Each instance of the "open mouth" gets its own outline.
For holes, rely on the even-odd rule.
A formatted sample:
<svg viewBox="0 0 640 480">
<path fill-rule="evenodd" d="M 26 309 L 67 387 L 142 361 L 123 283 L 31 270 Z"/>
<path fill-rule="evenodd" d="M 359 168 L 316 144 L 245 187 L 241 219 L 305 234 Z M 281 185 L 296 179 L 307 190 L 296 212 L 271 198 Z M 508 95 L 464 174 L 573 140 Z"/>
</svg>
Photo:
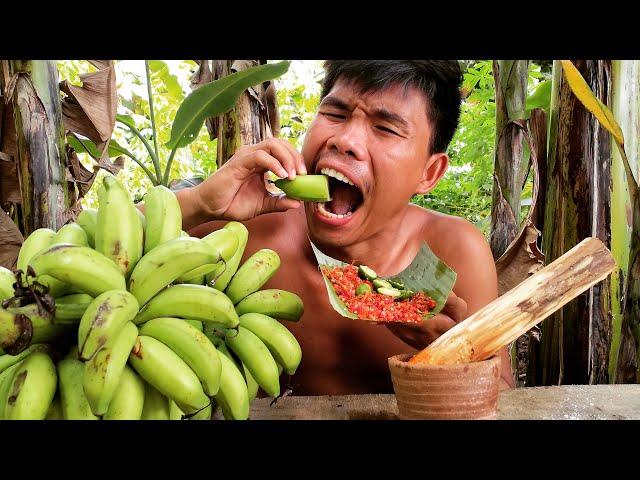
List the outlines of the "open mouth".
<svg viewBox="0 0 640 480">
<path fill-rule="evenodd" d="M 355 186 L 354 182 L 340 172 L 330 168 L 322 168 L 321 173 L 329 177 L 329 189 L 332 200 L 327 202 L 318 203 L 318 213 L 329 218 L 344 218 L 353 215 L 362 204 L 364 199 L 362 193 L 359 188 Z"/>
</svg>

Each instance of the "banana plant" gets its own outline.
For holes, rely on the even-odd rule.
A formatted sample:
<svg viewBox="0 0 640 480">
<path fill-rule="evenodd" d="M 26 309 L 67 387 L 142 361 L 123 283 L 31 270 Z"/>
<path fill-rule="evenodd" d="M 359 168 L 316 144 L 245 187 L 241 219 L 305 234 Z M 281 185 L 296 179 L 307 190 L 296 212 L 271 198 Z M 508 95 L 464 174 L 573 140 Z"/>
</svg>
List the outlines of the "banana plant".
<svg viewBox="0 0 640 480">
<path fill-rule="evenodd" d="M 206 118 L 219 116 L 225 114 L 235 106 L 241 94 L 250 87 L 277 78 L 286 73 L 290 65 L 290 61 L 285 61 L 253 67 L 221 78 L 200 87 L 189 94 L 179 106 L 172 123 L 170 139 L 165 145 L 170 151 L 163 171 L 159 154 L 150 79 L 149 62 L 145 61 L 149 107 L 152 135 L 152 140 L 147 139 L 140 131 L 130 115 L 117 115 L 115 121 L 127 129 L 141 141 L 148 154 L 150 162 L 141 160 L 130 151 L 120 145 L 112 138 L 109 145 L 108 153 L 109 157 L 125 156 L 132 160 L 143 170 L 154 186 L 159 185 L 168 186 L 172 163 L 178 149 L 187 146 L 196 139 Z M 95 158 L 99 157 L 98 149 L 92 141 L 70 134 L 67 139 L 72 148 L 78 152 L 87 153 Z"/>
</svg>

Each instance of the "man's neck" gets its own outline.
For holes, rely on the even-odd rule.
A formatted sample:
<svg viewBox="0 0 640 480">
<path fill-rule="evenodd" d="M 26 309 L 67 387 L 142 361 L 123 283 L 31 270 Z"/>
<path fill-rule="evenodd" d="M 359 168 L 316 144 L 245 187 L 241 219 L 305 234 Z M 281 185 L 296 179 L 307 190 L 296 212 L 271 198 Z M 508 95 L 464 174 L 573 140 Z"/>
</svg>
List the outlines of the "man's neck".
<svg viewBox="0 0 640 480">
<path fill-rule="evenodd" d="M 376 234 L 366 239 L 350 245 L 337 247 L 324 244 L 311 238 L 315 245 L 324 253 L 336 259 L 349 263 L 353 262 L 365 264 L 375 270 L 379 275 L 386 276 L 397 274 L 408 266 L 417 252 L 407 251 L 412 248 L 410 240 L 412 233 L 410 223 L 406 221 L 409 214 L 409 204 L 405 209 Z M 314 257 L 310 247 L 308 252 Z"/>
</svg>

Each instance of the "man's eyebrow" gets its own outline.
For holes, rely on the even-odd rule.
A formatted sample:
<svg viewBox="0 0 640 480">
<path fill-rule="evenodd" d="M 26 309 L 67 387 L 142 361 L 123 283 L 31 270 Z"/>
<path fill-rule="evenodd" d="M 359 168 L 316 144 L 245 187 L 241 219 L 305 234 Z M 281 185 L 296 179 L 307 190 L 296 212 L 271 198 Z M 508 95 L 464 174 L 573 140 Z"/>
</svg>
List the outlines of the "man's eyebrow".
<svg viewBox="0 0 640 480">
<path fill-rule="evenodd" d="M 370 114 L 373 116 L 385 121 L 396 124 L 397 126 L 406 130 L 410 129 L 409 122 L 400 115 L 382 107 L 373 109 Z M 338 97 L 326 96 L 321 102 L 321 106 L 328 106 L 347 111 L 351 110 L 351 106 L 346 102 Z"/>
<path fill-rule="evenodd" d="M 372 115 L 381 119 L 388 122 L 393 123 L 404 129 L 409 129 L 409 124 L 403 117 L 398 114 L 383 108 L 376 108 L 371 113 Z"/>
<path fill-rule="evenodd" d="M 349 104 L 339 98 L 330 96 L 326 96 L 321 102 L 321 106 L 331 106 L 337 108 L 341 110 L 350 110 Z"/>
</svg>

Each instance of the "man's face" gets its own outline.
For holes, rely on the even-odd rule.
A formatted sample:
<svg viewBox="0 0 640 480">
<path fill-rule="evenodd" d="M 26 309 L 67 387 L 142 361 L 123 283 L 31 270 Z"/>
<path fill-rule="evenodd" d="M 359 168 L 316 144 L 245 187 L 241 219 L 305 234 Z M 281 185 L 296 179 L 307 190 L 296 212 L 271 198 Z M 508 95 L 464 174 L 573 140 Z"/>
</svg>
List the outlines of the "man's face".
<svg viewBox="0 0 640 480">
<path fill-rule="evenodd" d="M 302 152 L 309 173 L 323 173 L 340 178 L 330 178 L 331 202 L 321 203 L 305 203 L 307 221 L 311 237 L 325 244 L 342 247 L 374 237 L 391 219 L 405 208 L 420 182 L 428 158 L 432 129 L 426 113 L 426 98 L 416 87 L 393 86 L 384 90 L 361 93 L 353 83 L 338 80 L 319 106 L 318 112 L 306 134 Z"/>
</svg>

